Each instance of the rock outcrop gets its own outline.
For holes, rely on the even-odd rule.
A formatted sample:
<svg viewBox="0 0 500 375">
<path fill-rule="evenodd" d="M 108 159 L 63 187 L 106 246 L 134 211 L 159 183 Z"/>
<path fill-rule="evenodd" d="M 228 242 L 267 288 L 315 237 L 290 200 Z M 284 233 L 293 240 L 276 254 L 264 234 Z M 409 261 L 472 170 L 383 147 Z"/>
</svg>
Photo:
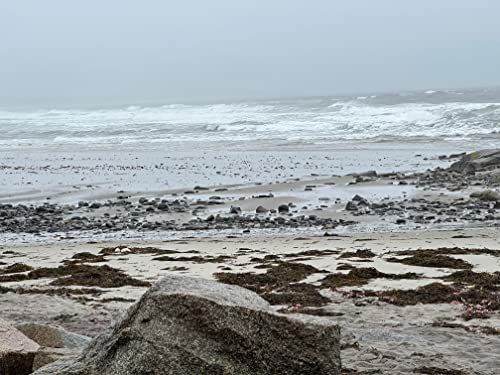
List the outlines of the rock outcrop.
<svg viewBox="0 0 500 375">
<path fill-rule="evenodd" d="M 247 289 L 206 280 L 186 277 L 171 276 L 163 279 L 151 287 L 135 305 L 131 307 L 124 317 L 106 332 L 94 339 L 80 357 L 76 361 L 56 362 L 37 371 L 36 375 L 80 375 L 185 374 L 223 375 L 294 374 L 334 375 L 340 373 L 340 359 L 339 328 L 328 319 L 299 315 L 290 316 L 275 313 L 266 301 Z"/>
<path fill-rule="evenodd" d="M 21 332 L 4 321 L 0 320 L 0 374 L 5 375 L 21 375 L 30 374 L 32 371 L 35 354 L 39 350 L 39 345 L 27 337 Z"/>
<path fill-rule="evenodd" d="M 464 156 L 458 161 L 454 163 L 450 166 L 449 170 L 462 173 L 473 172 L 487 169 L 491 169 L 500 168 L 500 149 L 489 149 L 487 150 L 482 150 L 470 153 Z"/>
</svg>

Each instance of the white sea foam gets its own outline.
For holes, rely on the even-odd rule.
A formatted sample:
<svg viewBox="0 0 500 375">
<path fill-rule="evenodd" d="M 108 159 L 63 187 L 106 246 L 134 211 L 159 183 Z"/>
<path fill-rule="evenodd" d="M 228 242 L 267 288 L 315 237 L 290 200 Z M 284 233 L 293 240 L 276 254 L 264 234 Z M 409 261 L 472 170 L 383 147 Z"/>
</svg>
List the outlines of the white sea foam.
<svg viewBox="0 0 500 375">
<path fill-rule="evenodd" d="M 280 146 L 283 142 L 320 143 L 371 141 L 407 141 L 437 138 L 452 140 L 475 139 L 482 136 L 500 137 L 500 101 L 476 102 L 455 101 L 427 102 L 421 97 L 417 100 L 406 94 L 384 98 L 377 95 L 331 100 L 325 98 L 227 104 L 193 105 L 176 104 L 153 107 L 130 106 L 125 108 L 88 110 L 57 110 L 22 112 L 0 111 L 0 143 L 4 147 L 30 144 L 43 145 L 89 145 L 152 144 L 157 145 L 170 142 L 220 142 L 241 142 L 247 144 L 254 142 L 274 142 Z M 426 91 L 424 96 L 435 98 L 430 91 Z"/>
</svg>

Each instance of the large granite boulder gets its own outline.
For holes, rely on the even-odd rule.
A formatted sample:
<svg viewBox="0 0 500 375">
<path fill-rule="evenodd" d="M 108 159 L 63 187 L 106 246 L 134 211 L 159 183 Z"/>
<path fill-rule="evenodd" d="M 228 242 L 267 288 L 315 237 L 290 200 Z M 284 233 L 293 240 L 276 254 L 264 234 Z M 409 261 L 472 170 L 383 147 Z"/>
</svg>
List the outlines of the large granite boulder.
<svg viewBox="0 0 500 375">
<path fill-rule="evenodd" d="M 487 150 L 482 150 L 470 153 L 464 156 L 458 161 L 454 163 L 450 166 L 449 170 L 463 173 L 472 172 L 488 169 L 500 168 L 500 149 L 489 149 Z"/>
<path fill-rule="evenodd" d="M 27 337 L 15 328 L 3 320 L 0 320 L 0 375 L 23 375 L 32 373 L 34 357 L 39 348 L 38 344 Z"/>
<path fill-rule="evenodd" d="M 36 375 L 109 375 L 113 374 L 132 375 L 144 374 L 223 375 L 295 374 L 334 375 L 340 373 L 340 359 L 339 328 L 328 319 L 298 315 L 292 317 L 275 313 L 266 301 L 247 289 L 206 280 L 186 277 L 171 276 L 163 279 L 150 288 L 136 304 L 110 329 L 93 340 L 81 356 L 76 361 L 56 362 L 37 371 Z"/>
</svg>

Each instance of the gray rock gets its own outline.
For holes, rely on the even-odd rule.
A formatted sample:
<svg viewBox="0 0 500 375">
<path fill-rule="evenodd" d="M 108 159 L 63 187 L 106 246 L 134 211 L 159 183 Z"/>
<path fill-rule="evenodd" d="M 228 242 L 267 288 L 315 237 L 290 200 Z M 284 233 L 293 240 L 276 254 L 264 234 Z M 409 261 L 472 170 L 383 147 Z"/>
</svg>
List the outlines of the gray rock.
<svg viewBox="0 0 500 375">
<path fill-rule="evenodd" d="M 35 370 L 58 360 L 76 358 L 88 344 L 91 340 L 89 337 L 70 332 L 58 327 L 34 323 L 18 324 L 16 328 L 27 337 L 41 346 L 34 356 L 32 369 Z"/>
<path fill-rule="evenodd" d="M 258 206 L 256 209 L 256 213 L 260 214 L 263 213 L 267 213 L 269 210 L 262 206 Z"/>
<path fill-rule="evenodd" d="M 5 375 L 21 375 L 30 374 L 32 371 L 35 354 L 39 349 L 39 345 L 27 337 L 18 330 L 3 320 L 0 320 L 0 374 Z"/>
<path fill-rule="evenodd" d="M 234 214 L 238 215 L 241 214 L 242 211 L 240 207 L 236 206 L 231 206 L 230 209 L 230 214 Z"/>
<path fill-rule="evenodd" d="M 278 210 L 279 213 L 282 213 L 289 212 L 289 206 L 285 204 L 281 204 L 283 205 L 279 205 Z"/>
<path fill-rule="evenodd" d="M 15 327 L 26 336 L 41 346 L 57 348 L 78 349 L 82 349 L 87 346 L 91 340 L 89 337 L 66 331 L 62 328 L 53 326 L 33 323 L 19 324 Z"/>
<path fill-rule="evenodd" d="M 471 198 L 475 198 L 480 200 L 483 201 L 488 201 L 499 202 L 500 200 L 500 194 L 494 191 L 489 190 L 485 191 L 475 192 L 470 195 Z"/>
<path fill-rule="evenodd" d="M 41 347 L 36 353 L 33 361 L 32 370 L 34 371 L 50 364 L 57 361 L 61 361 L 76 360 L 81 353 L 81 351 L 72 349 L 61 348 L 45 347 Z"/>
<path fill-rule="evenodd" d="M 350 211 L 357 211 L 358 209 L 358 208 L 357 204 L 352 201 L 349 201 L 346 205 L 345 210 Z"/>
<path fill-rule="evenodd" d="M 469 172 L 476 171 L 489 168 L 500 168 L 500 149 L 489 149 L 487 150 L 482 150 L 471 153 L 464 156 L 457 162 L 453 163 L 449 168 L 449 170 L 459 172 Z"/>
<path fill-rule="evenodd" d="M 266 302 L 250 290 L 206 280 L 185 277 L 169 276 L 158 282 L 145 293 L 138 303 L 131 307 L 125 316 L 110 329 L 93 340 L 81 357 L 74 361 L 58 361 L 37 371 L 36 375 L 87 375 L 186 374 L 223 375 L 296 374 L 334 375 L 340 373 L 340 359 L 339 328 L 327 319 L 296 314 L 292 317 L 275 313 Z"/>
</svg>

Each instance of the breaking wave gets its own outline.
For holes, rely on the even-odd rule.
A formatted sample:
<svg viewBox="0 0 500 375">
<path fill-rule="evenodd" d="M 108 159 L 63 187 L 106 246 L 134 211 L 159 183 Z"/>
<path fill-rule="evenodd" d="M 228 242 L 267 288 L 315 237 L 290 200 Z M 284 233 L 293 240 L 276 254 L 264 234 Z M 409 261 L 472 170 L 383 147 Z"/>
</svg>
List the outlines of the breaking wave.
<svg viewBox="0 0 500 375">
<path fill-rule="evenodd" d="M 105 145 L 113 146 L 127 143 L 156 145 L 171 142 L 252 142 L 259 141 L 274 142 L 277 146 L 284 143 L 323 144 L 339 142 L 411 142 L 436 139 L 441 139 L 446 141 L 476 139 L 483 137 L 499 137 L 500 127 L 500 101 L 463 101 L 468 98 L 463 93 L 449 94 L 442 100 L 437 97 L 440 93 L 429 90 L 417 96 L 368 96 L 349 98 L 320 98 L 227 104 L 195 105 L 167 105 L 155 107 L 130 106 L 121 108 L 86 110 L 54 110 L 24 112 L 0 111 L 0 143 L 5 146 L 26 145 Z"/>
</svg>

